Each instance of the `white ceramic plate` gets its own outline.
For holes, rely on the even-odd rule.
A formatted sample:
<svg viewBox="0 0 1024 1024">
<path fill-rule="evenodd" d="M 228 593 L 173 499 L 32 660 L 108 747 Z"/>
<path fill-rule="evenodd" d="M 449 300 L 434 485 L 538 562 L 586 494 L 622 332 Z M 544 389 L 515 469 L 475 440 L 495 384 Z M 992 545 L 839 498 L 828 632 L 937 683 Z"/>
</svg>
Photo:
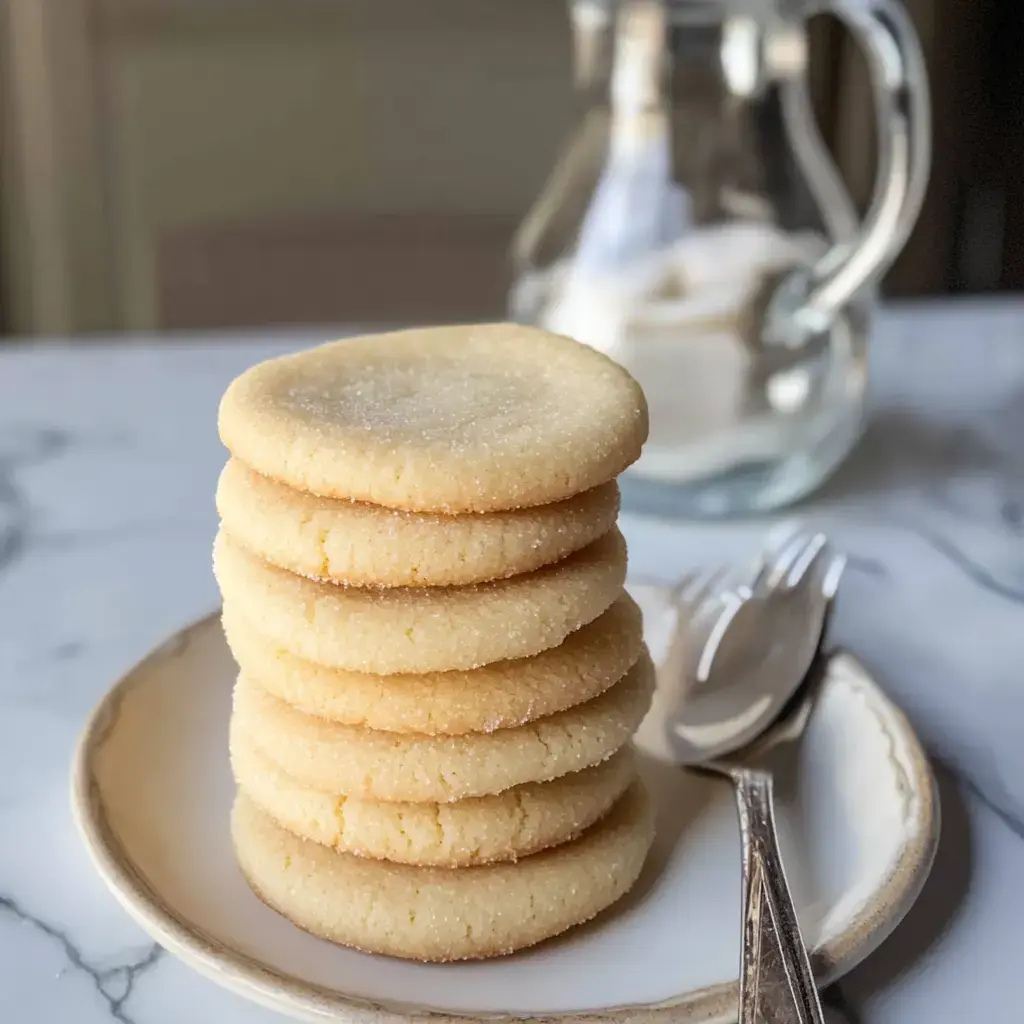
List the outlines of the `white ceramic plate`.
<svg viewBox="0 0 1024 1024">
<path fill-rule="evenodd" d="M 153 938 L 207 976 L 242 995 L 303 1020 L 394 1024 L 412 1017 L 561 1017 L 581 1021 L 716 1022 L 735 1018 L 740 910 L 738 833 L 728 787 L 649 763 L 646 770 L 660 810 L 658 839 L 643 876 L 631 896 L 589 926 L 510 958 L 451 965 L 421 965 L 348 951 L 299 931 L 252 896 L 234 863 L 227 825 L 233 790 L 226 748 L 230 697 L 235 671 L 215 615 L 182 631 L 143 661 L 107 694 L 84 732 L 74 767 L 73 802 L 81 832 L 100 873 L 124 907 Z M 937 837 L 938 812 L 932 776 L 915 736 L 904 718 L 854 660 L 836 658 L 811 725 L 801 746 L 779 765 L 779 811 L 784 851 L 803 931 L 815 947 L 815 970 L 822 981 L 836 978 L 877 947 L 914 901 L 930 866 Z M 657 647 L 658 608 L 647 607 L 653 649 Z"/>
</svg>

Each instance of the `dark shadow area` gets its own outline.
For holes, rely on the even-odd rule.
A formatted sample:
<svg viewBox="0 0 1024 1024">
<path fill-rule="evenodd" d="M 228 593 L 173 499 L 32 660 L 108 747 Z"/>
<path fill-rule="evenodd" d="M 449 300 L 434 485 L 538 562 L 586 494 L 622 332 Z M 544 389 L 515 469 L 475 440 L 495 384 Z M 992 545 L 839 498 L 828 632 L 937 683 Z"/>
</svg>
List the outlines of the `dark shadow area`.
<svg viewBox="0 0 1024 1024">
<path fill-rule="evenodd" d="M 826 1016 L 826 1024 L 866 1024 L 860 1011 L 852 1002 L 846 994 L 841 983 L 835 983 L 821 993 L 821 997 Z"/>
</svg>

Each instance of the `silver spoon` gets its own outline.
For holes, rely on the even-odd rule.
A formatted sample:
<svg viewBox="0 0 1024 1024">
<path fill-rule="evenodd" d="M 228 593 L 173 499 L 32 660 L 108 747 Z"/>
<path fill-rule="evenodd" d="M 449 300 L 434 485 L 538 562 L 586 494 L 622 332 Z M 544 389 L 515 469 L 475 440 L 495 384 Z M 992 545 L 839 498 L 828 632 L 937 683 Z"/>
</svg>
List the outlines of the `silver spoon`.
<svg viewBox="0 0 1024 1024">
<path fill-rule="evenodd" d="M 775 825 L 772 774 L 766 769 L 747 766 L 750 759 L 801 736 L 811 715 L 818 673 L 811 673 L 846 560 L 827 557 L 825 537 L 797 535 L 766 560 L 751 583 L 721 595 L 705 590 L 702 597 L 688 607 L 695 629 L 689 632 L 679 629 L 659 672 L 659 691 L 683 697 L 662 710 L 663 745 L 653 751 L 665 759 L 728 778 L 733 785 L 739 815 L 742 850 L 743 951 L 740 968 L 739 1024 L 788 1019 L 799 1024 L 823 1024 L 822 1010 L 782 862 Z"/>
</svg>

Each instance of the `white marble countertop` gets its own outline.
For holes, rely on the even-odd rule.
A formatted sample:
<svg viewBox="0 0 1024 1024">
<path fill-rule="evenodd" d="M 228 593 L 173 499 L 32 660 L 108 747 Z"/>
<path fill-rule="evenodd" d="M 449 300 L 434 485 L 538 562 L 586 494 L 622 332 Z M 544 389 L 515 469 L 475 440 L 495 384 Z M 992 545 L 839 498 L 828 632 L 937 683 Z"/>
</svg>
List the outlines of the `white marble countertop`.
<svg viewBox="0 0 1024 1024">
<path fill-rule="evenodd" d="M 113 680 L 166 634 L 215 606 L 218 597 L 210 571 L 214 483 L 224 458 L 214 427 L 216 403 L 229 378 L 256 360 L 330 335 L 321 331 L 277 336 L 229 336 L 134 342 L 0 346 L 0 1023 L 129 1022 L 136 1024 L 252 1024 L 281 1018 L 222 991 L 155 947 L 129 920 L 96 878 L 74 833 L 68 806 L 67 779 L 74 741 L 90 709 Z M 829 487 L 798 514 L 824 522 L 854 557 L 837 620 L 837 636 L 879 672 L 939 760 L 945 825 L 936 868 L 920 903 L 884 947 L 827 995 L 846 1024 L 961 1021 L 969 1016 L 1008 1021 L 1024 1001 L 1024 978 L 1013 958 L 1024 916 L 1024 755 L 1024 690 L 1020 678 L 1024 631 L 1024 302 L 911 305 L 886 314 L 875 335 L 873 413 L 863 444 Z M 633 564 L 642 572 L 662 571 L 751 547 L 764 523 L 694 527 L 624 518 Z"/>
</svg>

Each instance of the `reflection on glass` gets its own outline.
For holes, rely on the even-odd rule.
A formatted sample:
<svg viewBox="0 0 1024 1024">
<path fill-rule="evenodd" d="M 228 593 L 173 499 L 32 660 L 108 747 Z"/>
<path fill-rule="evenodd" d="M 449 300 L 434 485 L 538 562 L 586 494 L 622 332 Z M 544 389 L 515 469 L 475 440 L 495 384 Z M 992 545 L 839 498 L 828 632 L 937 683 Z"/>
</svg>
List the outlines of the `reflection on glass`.
<svg viewBox="0 0 1024 1024">
<path fill-rule="evenodd" d="M 767 508 L 789 502 L 813 488 L 844 456 L 858 433 L 865 390 L 865 348 L 875 280 L 897 252 L 917 212 L 927 157 L 916 134 L 917 151 L 897 145 L 908 124 L 890 124 L 891 107 L 879 104 L 892 138 L 881 147 L 878 195 L 862 226 L 810 118 L 805 82 L 807 42 L 804 24 L 782 18 L 767 2 L 732 15 L 727 5 L 691 0 L 623 0 L 617 4 L 586 0 L 573 6 L 579 88 L 588 101 L 586 113 L 514 242 L 510 315 L 592 344 L 628 367 L 644 387 L 651 409 L 652 435 L 643 457 L 626 479 L 626 501 L 664 511 L 708 515 Z"/>
</svg>

